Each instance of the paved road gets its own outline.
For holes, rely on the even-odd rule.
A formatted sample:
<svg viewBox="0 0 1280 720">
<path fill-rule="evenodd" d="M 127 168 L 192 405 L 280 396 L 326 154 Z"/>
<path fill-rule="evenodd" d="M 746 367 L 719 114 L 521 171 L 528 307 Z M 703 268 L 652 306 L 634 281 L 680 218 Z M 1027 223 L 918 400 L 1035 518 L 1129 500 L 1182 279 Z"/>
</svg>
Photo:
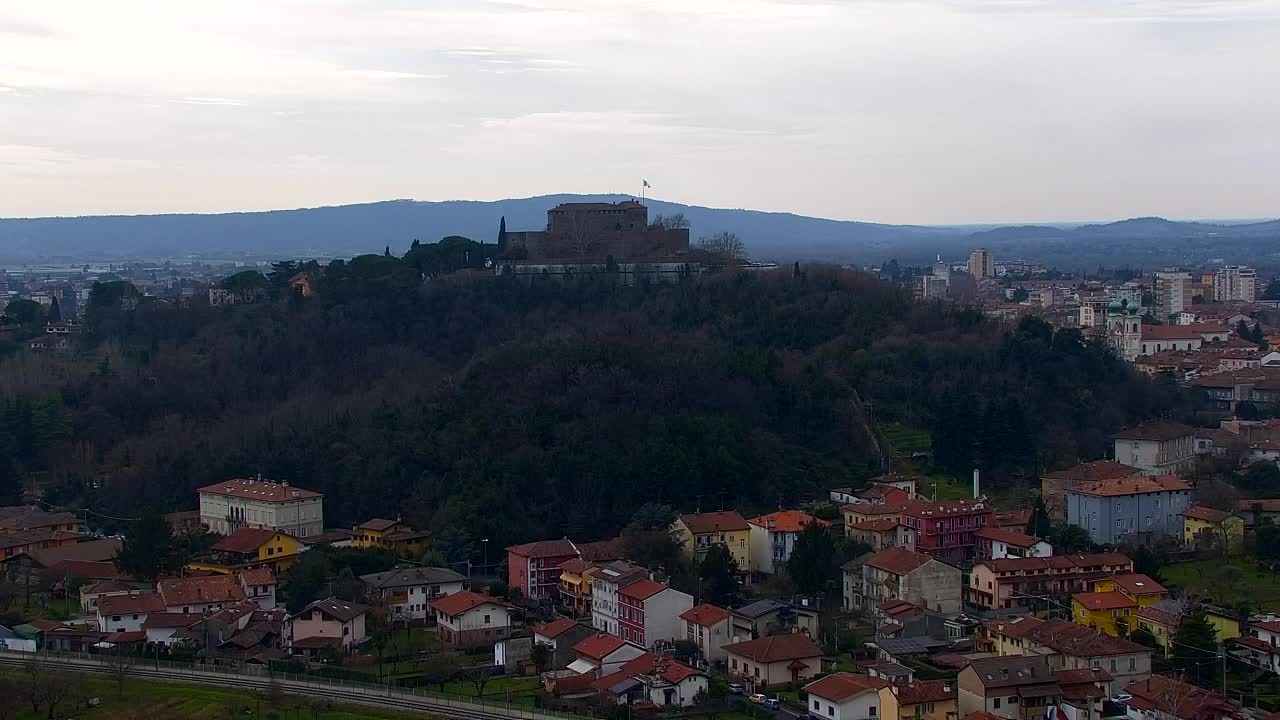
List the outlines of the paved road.
<svg viewBox="0 0 1280 720">
<path fill-rule="evenodd" d="M 486 720 L 492 718 L 512 720 L 563 720 L 564 716 L 553 715 L 529 709 L 472 703 L 431 696 L 418 696 L 401 690 L 342 685 L 275 676 L 274 682 L 285 692 L 315 699 L 326 699 L 341 703 L 360 704 L 404 711 L 413 711 L 462 720 Z M 138 665 L 128 669 L 130 677 L 169 682 L 175 682 L 252 690 L 265 690 L 272 682 L 272 678 L 181 668 L 157 668 Z M 111 668 L 103 661 L 79 658 L 38 656 L 42 663 L 55 668 L 97 673 L 111 673 Z M 0 652 L 0 665 L 22 665 L 30 661 L 31 655 L 11 652 Z"/>
</svg>

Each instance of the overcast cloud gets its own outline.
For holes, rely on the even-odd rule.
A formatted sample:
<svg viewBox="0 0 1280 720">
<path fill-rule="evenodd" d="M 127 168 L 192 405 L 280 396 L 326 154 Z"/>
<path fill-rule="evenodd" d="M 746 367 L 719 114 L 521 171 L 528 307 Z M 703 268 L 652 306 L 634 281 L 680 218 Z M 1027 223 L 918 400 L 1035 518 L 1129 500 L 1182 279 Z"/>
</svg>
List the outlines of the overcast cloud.
<svg viewBox="0 0 1280 720">
<path fill-rule="evenodd" d="M 1280 0 L 221 0 L 203 3 L 126 0 L 49 0 L 0 5 L 0 216 L 267 209 L 390 199 L 492 199 L 560 192 L 636 192 L 645 176 L 657 197 L 694 204 L 787 211 L 845 219 L 922 223 L 1102 219 L 1154 214 L 1177 217 L 1259 217 L 1280 214 Z"/>
</svg>

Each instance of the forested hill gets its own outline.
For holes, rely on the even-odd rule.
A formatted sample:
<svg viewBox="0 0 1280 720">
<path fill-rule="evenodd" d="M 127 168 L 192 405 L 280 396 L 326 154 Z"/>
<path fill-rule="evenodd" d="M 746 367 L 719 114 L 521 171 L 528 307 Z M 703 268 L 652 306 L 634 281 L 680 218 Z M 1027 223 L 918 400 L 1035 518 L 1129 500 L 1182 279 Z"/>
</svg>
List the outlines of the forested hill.
<svg viewBox="0 0 1280 720">
<path fill-rule="evenodd" d="M 723 274 L 663 287 L 620 287 L 604 279 L 559 286 L 449 275 L 423 283 L 411 262 L 379 255 L 316 270 L 316 294 L 227 308 L 120 302 L 121 292 L 95 292 L 85 353 L 73 358 L 20 355 L 5 359 L 0 376 L 6 407 L 0 439 L 10 451 L 9 474 L 48 470 L 48 500 L 124 517 L 151 503 L 169 511 L 194 507 L 196 486 L 255 473 L 326 493 L 327 525 L 339 527 L 374 516 L 396 516 L 435 530 L 442 550 L 464 556 L 482 536 L 501 544 L 564 534 L 587 540 L 614 534 L 642 502 L 658 501 L 689 510 L 726 504 L 748 512 L 773 509 L 836 486 L 861 483 L 881 468 L 868 425 L 867 401 L 873 401 L 876 420 L 933 430 L 943 466 L 960 473 L 977 464 L 996 485 L 1034 477 L 1038 466 L 1101 456 L 1114 429 L 1173 408 L 1171 396 L 1072 331 L 1056 332 L 1037 320 L 1007 333 L 966 308 L 912 304 L 903 292 L 862 274 L 817 267 L 766 274 Z"/>
</svg>

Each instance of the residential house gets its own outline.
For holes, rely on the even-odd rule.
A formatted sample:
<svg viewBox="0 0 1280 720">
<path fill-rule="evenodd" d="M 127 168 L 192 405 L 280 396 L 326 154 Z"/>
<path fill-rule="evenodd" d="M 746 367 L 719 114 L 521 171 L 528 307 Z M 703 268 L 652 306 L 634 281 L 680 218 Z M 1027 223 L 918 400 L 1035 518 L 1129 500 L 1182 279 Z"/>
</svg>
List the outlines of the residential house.
<svg viewBox="0 0 1280 720">
<path fill-rule="evenodd" d="M 977 547 L 977 559 L 997 559 L 1027 557 L 1047 557 L 1053 554 L 1052 545 L 1046 541 L 1019 531 L 989 526 L 983 528 L 976 533 Z"/>
<path fill-rule="evenodd" d="M 1092 554 L 1060 555 L 1043 558 L 1017 558 L 977 561 L 970 574 L 970 582 L 966 590 L 966 602 L 975 607 L 987 610 L 1028 608 L 1039 601 L 1067 604 L 1072 593 L 1093 591 L 1093 581 L 1117 574 L 1132 573 L 1133 561 L 1121 553 L 1098 553 Z"/>
<path fill-rule="evenodd" d="M 512 606 L 503 600 L 465 590 L 439 597 L 430 604 L 435 615 L 437 630 L 437 636 L 443 645 L 450 648 L 472 648 L 493 645 L 495 641 L 510 637 L 512 622 Z"/>
<path fill-rule="evenodd" d="M 1142 424 L 1116 434 L 1114 438 L 1114 455 L 1116 462 L 1140 469 L 1143 474 L 1157 476 L 1177 475 L 1192 470 L 1195 463 L 1194 430 L 1188 426 L 1166 421 L 1158 421 Z M 1101 478 L 1098 480 L 1107 480 L 1116 478 Z"/>
<path fill-rule="evenodd" d="M 625 561 L 618 560 L 604 564 L 592 577 L 592 624 L 595 628 L 616 636 L 620 636 L 619 615 L 619 591 L 634 581 L 648 578 L 649 572 L 644 568 Z"/>
<path fill-rule="evenodd" d="M 1136 602 L 1119 592 L 1090 592 L 1072 594 L 1072 610 L 1074 622 L 1081 625 L 1098 629 L 1112 636 L 1127 637 L 1131 630 L 1130 615 L 1138 606 Z"/>
<path fill-rule="evenodd" d="M 829 528 L 832 523 L 815 518 L 803 512 L 795 510 L 784 510 L 765 515 L 749 520 L 749 549 L 750 570 L 770 574 L 785 566 L 790 557 L 797 539 L 808 525 L 815 523 L 824 528 Z"/>
<path fill-rule="evenodd" d="M 221 539 L 210 548 L 212 552 L 221 556 L 229 564 L 219 565 L 196 561 L 188 565 L 193 569 L 224 571 L 234 566 L 250 567 L 268 565 L 280 572 L 286 570 L 297 558 L 303 547 L 299 539 L 289 533 L 268 528 L 245 527 L 239 527 L 231 534 Z"/>
<path fill-rule="evenodd" d="M 252 601 L 262 610 L 270 610 L 276 608 L 276 578 L 272 570 L 266 567 L 248 569 L 238 575 L 242 589 L 247 598 Z"/>
<path fill-rule="evenodd" d="M 27 530 L 19 530 L 0 534 L 0 558 L 7 559 L 13 558 L 23 555 L 29 555 L 40 550 L 54 548 L 76 544 L 81 536 L 77 533 L 60 530 L 53 530 L 46 528 L 38 528 Z"/>
<path fill-rule="evenodd" d="M 872 520 L 846 525 L 845 530 L 846 534 L 851 540 L 865 544 L 871 547 L 873 552 L 878 552 L 889 547 L 899 546 L 914 550 L 914 534 L 910 527 L 902 524 L 898 518 L 884 518 L 877 520 Z"/>
<path fill-rule="evenodd" d="M 683 625 L 681 638 L 696 645 L 704 660 L 708 663 L 718 666 L 723 666 L 727 658 L 724 646 L 733 642 L 731 621 L 732 615 L 730 611 L 714 605 L 703 603 L 692 608 L 679 615 Z"/>
<path fill-rule="evenodd" d="M 810 683 L 804 687 L 808 700 L 809 717 L 836 720 L 865 720 L 884 717 L 881 711 L 881 691 L 889 686 L 885 680 L 867 675 L 839 672 Z"/>
<path fill-rule="evenodd" d="M 1019 622 L 987 623 L 984 628 L 998 650 L 1008 655 L 1037 656 L 1055 670 L 1067 670 L 1100 667 L 1108 671 L 1113 678 L 1122 683 L 1144 678 L 1150 676 L 1152 652 L 1150 648 L 1082 625 L 1055 619 L 1036 622 L 1034 618 L 1022 618 Z"/>
<path fill-rule="evenodd" d="M 1047 707 L 1057 705 L 1062 693 L 1051 668 L 1046 665 L 1042 657 L 1006 656 L 1002 657 L 976 659 L 958 673 L 957 682 L 957 706 L 959 715 L 964 716 L 977 712 L 984 712 L 1009 720 L 1029 720 L 1046 717 Z"/>
<path fill-rule="evenodd" d="M 1229 611 L 1222 608 L 1202 603 L 1201 608 L 1204 612 L 1206 621 L 1214 627 L 1217 641 L 1223 643 L 1242 636 L 1242 621 L 1247 621 L 1247 618 L 1243 618 L 1235 611 Z"/>
<path fill-rule="evenodd" d="M 955 678 L 933 680 L 925 680 L 889 685 L 879 690 L 880 704 L 880 717 L 884 720 L 958 720 L 957 696 L 958 690 Z"/>
<path fill-rule="evenodd" d="M 288 618 L 284 631 L 291 651 L 295 655 L 313 656 L 326 649 L 348 653 L 353 647 L 363 644 L 366 639 L 366 615 L 368 607 L 360 604 L 343 601 L 330 597 L 312 603 Z"/>
<path fill-rule="evenodd" d="M 590 617 L 592 613 L 592 594 L 593 577 L 602 567 L 583 558 L 575 558 L 566 561 L 560 565 L 560 597 L 576 617 Z"/>
<path fill-rule="evenodd" d="M 98 630 L 103 633 L 118 632 L 141 632 L 149 615 L 167 612 L 164 602 L 156 592 L 136 592 L 125 595 L 113 595 L 100 598 L 97 605 L 96 620 Z"/>
<path fill-rule="evenodd" d="M 819 612 L 816 604 L 809 598 L 800 597 L 788 600 L 765 598 L 751 602 L 732 611 L 730 631 L 733 643 L 756 637 L 792 632 L 802 632 L 811 637 L 817 636 L 819 631 Z"/>
<path fill-rule="evenodd" d="M 352 546 L 359 549 L 376 548 L 389 548 L 404 556 L 419 556 L 425 551 L 431 535 L 430 531 L 418 531 L 398 519 L 394 520 L 374 518 L 352 528 Z"/>
<path fill-rule="evenodd" d="M 1110 674 L 1101 668 L 1092 667 L 1080 669 L 1054 671 L 1054 677 L 1062 691 L 1059 708 L 1068 720 L 1095 720 L 1106 715 L 1106 709 L 1102 704 L 1110 701 L 1112 694 L 1113 679 Z"/>
<path fill-rule="evenodd" d="M 901 522 L 902 512 L 908 501 L 901 499 L 892 499 L 882 503 L 860 503 L 844 505 L 841 509 L 842 516 L 847 536 L 853 536 L 849 528 L 873 522 L 883 522 L 888 521 Z"/>
<path fill-rule="evenodd" d="M 991 505 L 983 497 L 978 499 L 935 502 L 920 500 L 908 501 L 903 508 L 901 522 L 912 530 L 915 541 L 915 551 L 952 564 L 971 563 L 975 558 L 977 547 L 976 532 L 992 524 L 994 514 Z"/>
<path fill-rule="evenodd" d="M 366 586 L 369 598 L 387 609 L 389 620 L 426 621 L 434 618 L 430 603 L 442 597 L 463 591 L 467 581 L 465 577 L 451 569 L 435 567 L 405 567 L 379 573 L 364 575 L 359 578 Z"/>
<path fill-rule="evenodd" d="M 680 515 L 673 524 L 671 532 L 686 556 L 700 562 L 712 545 L 721 545 L 728 550 L 741 573 L 749 572 L 751 566 L 750 525 L 737 511 L 724 511 Z"/>
<path fill-rule="evenodd" d="M 577 657 L 575 646 L 597 632 L 591 627 L 567 618 L 561 618 L 532 628 L 533 643 L 543 645 L 549 648 L 549 669 L 560 670 L 568 667 Z"/>
<path fill-rule="evenodd" d="M 645 648 L 653 647 L 656 642 L 673 640 L 683 636 L 679 615 L 693 607 L 693 596 L 646 578 L 628 584 L 619 590 L 619 628 L 623 639 Z"/>
<path fill-rule="evenodd" d="M 1268 366 L 1264 360 L 1263 365 L 1257 369 L 1214 373 L 1202 376 L 1188 382 L 1189 386 L 1199 389 L 1215 408 L 1234 413 L 1244 401 L 1251 403 L 1260 410 L 1272 410 L 1280 404 L 1280 374 L 1275 366 Z"/>
<path fill-rule="evenodd" d="M 1112 544 L 1140 542 L 1169 537 L 1181 539 L 1183 535 L 1183 514 L 1190 505 L 1190 486 L 1178 477 L 1171 475 L 1150 475 L 1101 481 L 1079 485 L 1066 491 L 1068 522 L 1088 531 L 1092 541 L 1098 544 Z"/>
<path fill-rule="evenodd" d="M 239 577 L 231 575 L 214 575 L 201 577 L 163 578 L 157 582 L 157 592 L 162 599 L 167 611 L 200 615 L 220 610 L 229 605 L 241 602 L 248 597 Z"/>
<path fill-rule="evenodd" d="M 189 614 L 165 612 L 150 613 L 141 627 L 146 635 L 146 643 L 170 646 L 178 642 L 177 635 L 179 631 L 199 622 L 202 617 Z"/>
<path fill-rule="evenodd" d="M 287 481 L 279 483 L 258 479 L 233 479 L 198 488 L 200 517 L 201 523 L 212 532 L 230 536 L 238 527 L 264 528 L 282 531 L 300 539 L 323 534 L 323 494 L 291 486 Z"/>
<path fill-rule="evenodd" d="M 1156 675 L 1125 686 L 1124 692 L 1132 696 L 1124 702 L 1128 709 L 1128 717 L 1132 720 L 1224 720 L 1228 718 L 1243 718 L 1247 716 L 1241 709 L 1222 696 L 1165 676 Z"/>
<path fill-rule="evenodd" d="M 1141 630 L 1150 633 L 1166 658 L 1172 653 L 1172 643 L 1180 624 L 1182 615 L 1182 608 L 1178 603 L 1171 601 L 1163 601 L 1154 605 L 1137 607 L 1133 612 L 1130 623 L 1134 632 Z"/>
<path fill-rule="evenodd" d="M 83 583 L 79 590 L 81 610 L 87 613 L 95 613 L 99 602 L 103 597 L 127 595 L 154 589 L 147 584 L 123 580 L 99 580 Z"/>
<path fill-rule="evenodd" d="M 1245 622 L 1241 628 L 1241 634 L 1233 640 L 1230 647 L 1232 656 L 1245 663 L 1266 670 L 1271 673 L 1280 675 L 1280 622 L 1273 616 L 1265 616 L 1262 618 Z"/>
<path fill-rule="evenodd" d="M 1046 474 L 1041 479 L 1041 497 L 1044 501 L 1051 518 L 1060 522 L 1066 521 L 1066 490 L 1079 485 L 1105 480 L 1141 475 L 1143 471 L 1139 468 L 1110 460 L 1101 460 L 1078 464 L 1066 469 Z"/>
<path fill-rule="evenodd" d="M 577 658 L 568 666 L 568 670 L 583 675 L 590 675 L 597 678 L 608 676 L 620 670 L 625 663 L 646 654 L 643 648 L 627 642 L 615 636 L 599 632 L 580 641 L 573 649 Z"/>
<path fill-rule="evenodd" d="M 1005 511 L 995 511 L 993 524 L 996 527 L 1021 531 L 1026 528 L 1031 519 L 1033 511 L 1029 507 L 1024 509 Z"/>
<path fill-rule="evenodd" d="M 724 647 L 728 660 L 728 670 L 731 676 L 742 678 L 758 689 L 775 685 L 796 684 L 814 677 L 821 672 L 822 650 L 811 640 L 802 634 L 792 633 L 765 637 L 734 643 Z"/>
<path fill-rule="evenodd" d="M 662 709 L 692 707 L 699 698 L 708 691 L 708 678 L 706 674 L 669 658 L 646 653 L 622 665 L 618 671 L 595 680 L 592 685 L 602 693 L 621 704 Z"/>
<path fill-rule="evenodd" d="M 30 530 L 40 530 L 59 531 L 76 535 L 80 534 L 80 520 L 75 514 L 61 511 L 47 512 L 35 506 L 0 506 L 0 535 Z"/>
<path fill-rule="evenodd" d="M 1246 530 L 1253 530 L 1257 525 L 1268 521 L 1274 524 L 1280 525 L 1280 498 L 1268 499 L 1255 498 L 1237 500 L 1237 514 L 1245 520 Z"/>
<path fill-rule="evenodd" d="M 862 561 L 861 597 L 855 596 L 849 600 L 853 607 L 874 609 L 892 600 L 906 600 L 921 607 L 944 613 L 957 613 L 961 611 L 962 601 L 961 570 L 926 554 L 899 547 L 891 547 L 868 557 Z"/>
<path fill-rule="evenodd" d="M 1124 573 L 1094 581 L 1094 591 L 1099 593 L 1118 592 L 1133 600 L 1137 606 L 1149 606 L 1154 605 L 1168 596 L 1168 590 L 1157 581 L 1144 574 L 1138 573 Z"/>
<path fill-rule="evenodd" d="M 1185 544 L 1191 547 L 1210 547 L 1221 548 L 1229 554 L 1235 554 L 1243 549 L 1245 525 L 1243 518 L 1234 514 L 1198 505 L 1192 505 L 1184 511 L 1183 539 Z"/>
<path fill-rule="evenodd" d="M 561 571 L 559 566 L 569 560 L 578 558 L 580 554 L 574 542 L 566 539 L 540 541 L 505 548 L 508 554 L 508 587 L 519 589 L 526 599 L 535 600 L 558 597 Z"/>
</svg>

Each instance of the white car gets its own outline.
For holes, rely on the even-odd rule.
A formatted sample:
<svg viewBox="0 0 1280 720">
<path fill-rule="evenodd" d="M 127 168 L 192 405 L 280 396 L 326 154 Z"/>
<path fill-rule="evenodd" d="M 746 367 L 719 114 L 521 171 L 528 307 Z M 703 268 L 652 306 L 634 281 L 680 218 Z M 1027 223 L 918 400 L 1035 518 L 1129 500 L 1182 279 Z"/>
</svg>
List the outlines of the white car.
<svg viewBox="0 0 1280 720">
<path fill-rule="evenodd" d="M 1121 703 L 1127 702 L 1127 701 L 1132 699 L 1133 696 L 1130 694 L 1121 692 L 1123 693 L 1116 693 L 1110 698 L 1112 702 Z"/>
</svg>

